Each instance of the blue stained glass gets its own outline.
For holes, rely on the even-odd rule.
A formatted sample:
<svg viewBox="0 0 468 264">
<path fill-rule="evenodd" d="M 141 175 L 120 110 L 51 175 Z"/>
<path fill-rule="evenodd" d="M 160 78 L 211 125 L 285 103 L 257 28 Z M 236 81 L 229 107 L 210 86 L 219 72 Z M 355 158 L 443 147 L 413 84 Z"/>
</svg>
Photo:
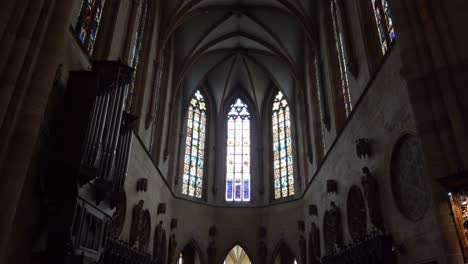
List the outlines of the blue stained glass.
<svg viewBox="0 0 468 264">
<path fill-rule="evenodd" d="M 294 194 L 294 182 L 288 182 L 287 177 L 293 177 L 292 163 L 292 159 L 289 158 L 288 153 L 291 153 L 291 145 L 290 116 L 288 104 L 286 99 L 282 93 L 278 92 L 273 103 L 272 123 L 273 137 L 273 159 L 274 179 L 275 199 L 287 197 Z"/>
<path fill-rule="evenodd" d="M 76 28 L 76 33 L 77 37 L 81 43 L 87 50 L 91 55 L 93 50 L 100 23 L 102 11 L 104 4 L 104 0 L 85 0 L 82 4 L 81 9 Z"/>
<path fill-rule="evenodd" d="M 250 198 L 250 181 L 248 179 L 244 179 L 244 191 L 243 196 L 244 194 L 244 200 L 249 200 Z"/>
<path fill-rule="evenodd" d="M 385 54 L 388 50 L 390 45 L 395 39 L 395 34 L 390 9 L 389 9 L 387 0 L 371 0 L 374 12 L 374 16 L 375 18 L 381 46 L 382 53 Z"/>
<path fill-rule="evenodd" d="M 186 145 L 186 152 L 192 155 L 185 155 L 184 166 L 184 170 L 183 175 L 190 174 L 190 182 L 188 185 L 182 184 L 182 193 L 198 198 L 202 197 L 203 174 L 204 158 L 204 141 L 205 137 L 204 133 L 200 133 L 200 131 L 204 131 L 206 124 L 206 110 L 204 98 L 198 90 L 195 94 L 190 104 L 187 116 L 187 126 Z M 200 122 L 196 122 L 195 118 L 202 117 Z M 191 125 L 194 129 L 189 129 Z"/>
<path fill-rule="evenodd" d="M 227 117 L 228 121 L 227 128 L 227 136 L 226 179 L 226 201 L 250 201 L 250 116 L 248 106 L 240 99 L 236 99 L 230 108 Z M 235 182 L 234 187 L 231 179 L 235 174 Z M 246 188 L 246 182 L 248 183 Z"/>
</svg>

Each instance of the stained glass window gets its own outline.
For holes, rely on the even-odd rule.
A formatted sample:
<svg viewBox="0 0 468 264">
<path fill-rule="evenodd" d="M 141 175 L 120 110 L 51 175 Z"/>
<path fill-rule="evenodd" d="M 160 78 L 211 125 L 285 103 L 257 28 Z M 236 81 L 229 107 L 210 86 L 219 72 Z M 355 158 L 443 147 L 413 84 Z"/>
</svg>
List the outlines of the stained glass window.
<svg viewBox="0 0 468 264">
<path fill-rule="evenodd" d="M 395 33 L 393 23 L 388 5 L 387 0 L 371 0 L 374 12 L 376 23 L 380 41 L 382 52 L 384 54 L 389 50 L 390 45 L 395 39 Z"/>
<path fill-rule="evenodd" d="M 132 49 L 132 55 L 131 66 L 136 69 L 137 68 L 140 56 L 140 51 L 142 46 L 144 33 L 146 24 L 147 10 L 148 0 L 144 0 L 142 5 L 140 18 L 139 22 L 138 27 L 135 33 L 135 41 L 134 45 Z"/>
<path fill-rule="evenodd" d="M 275 199 L 288 197 L 294 195 L 293 159 L 292 150 L 291 123 L 290 114 L 290 110 L 286 99 L 282 93 L 278 92 L 273 103 L 272 120 L 273 142 L 273 153 L 274 175 L 274 179 Z"/>
<path fill-rule="evenodd" d="M 250 201 L 250 129 L 250 115 L 248 107 L 241 99 L 237 99 L 230 107 L 230 110 L 228 114 L 227 135 L 226 186 L 226 201 Z"/>
<path fill-rule="evenodd" d="M 133 73 L 132 83 L 129 89 L 126 105 L 127 111 L 131 111 L 133 97 L 134 93 L 136 76 L 140 58 L 142 45 L 143 45 L 144 34 L 146 25 L 148 5 L 148 0 L 144 0 L 142 4 L 141 12 L 138 27 L 135 33 L 135 41 L 133 47 L 131 51 L 132 52 L 131 67 L 135 69 Z"/>
<path fill-rule="evenodd" d="M 101 19 L 102 13 L 103 8 L 105 0 L 83 0 L 81 9 L 76 28 L 76 33 L 77 37 L 86 50 L 91 54 L 92 54 Z"/>
<path fill-rule="evenodd" d="M 188 110 L 186 139 L 186 143 L 184 159 L 184 168 L 182 188 L 182 192 L 183 194 L 198 198 L 202 198 L 203 182 L 204 155 L 205 147 L 206 125 L 206 112 L 207 110 L 205 100 L 200 91 L 196 91 L 195 95 L 191 100 L 190 105 Z"/>
<path fill-rule="evenodd" d="M 349 91 L 349 79 L 348 74 L 349 72 L 347 58 L 344 46 L 344 37 L 342 27 L 340 27 L 339 12 L 337 5 L 335 1 L 331 1 L 331 10 L 333 23 L 333 27 L 336 46 L 338 58 L 341 81 L 341 95 L 343 98 L 346 116 L 348 117 L 351 113 L 352 109 L 351 99 Z"/>
</svg>

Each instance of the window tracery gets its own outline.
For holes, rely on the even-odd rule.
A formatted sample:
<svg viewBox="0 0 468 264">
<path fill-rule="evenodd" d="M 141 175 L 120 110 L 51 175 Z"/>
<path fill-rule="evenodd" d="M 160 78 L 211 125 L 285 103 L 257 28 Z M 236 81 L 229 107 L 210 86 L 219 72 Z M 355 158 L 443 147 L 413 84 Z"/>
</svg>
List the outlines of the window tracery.
<svg viewBox="0 0 468 264">
<path fill-rule="evenodd" d="M 382 53 L 385 54 L 388 50 L 395 39 L 395 33 L 391 16 L 390 11 L 387 0 L 371 0 L 378 32 Z"/>
<path fill-rule="evenodd" d="M 186 143 L 184 161 L 184 168 L 182 188 L 182 194 L 198 198 L 202 198 L 203 188 L 204 159 L 207 117 L 207 109 L 205 100 L 201 92 L 197 90 L 194 96 L 191 100 L 187 115 L 187 120 Z"/>
<path fill-rule="evenodd" d="M 340 19 L 339 12 L 342 12 L 344 10 L 339 10 L 338 6 L 335 0 L 331 0 L 330 3 L 331 12 L 333 25 L 334 37 L 338 59 L 340 77 L 340 81 L 341 95 L 343 99 L 346 117 L 350 117 L 349 116 L 352 110 L 351 96 L 349 90 L 349 77 L 348 58 L 346 53 L 344 35 Z"/>
<path fill-rule="evenodd" d="M 272 116 L 273 146 L 274 181 L 275 199 L 288 197 L 294 195 L 294 185 L 293 166 L 292 145 L 290 112 L 289 106 L 285 97 L 280 90 L 273 101 Z"/>
<path fill-rule="evenodd" d="M 247 104 L 238 97 L 230 107 L 227 118 L 227 134 L 226 183 L 226 201 L 250 201 L 250 150 L 250 120 L 251 116 Z"/>
</svg>

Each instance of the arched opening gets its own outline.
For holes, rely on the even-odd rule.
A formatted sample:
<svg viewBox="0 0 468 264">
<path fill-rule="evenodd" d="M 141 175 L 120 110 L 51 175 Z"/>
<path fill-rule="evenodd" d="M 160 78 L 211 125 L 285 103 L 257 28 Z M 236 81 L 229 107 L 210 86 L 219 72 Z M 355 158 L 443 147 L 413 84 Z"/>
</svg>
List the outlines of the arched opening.
<svg viewBox="0 0 468 264">
<path fill-rule="evenodd" d="M 250 264 L 251 262 L 250 258 L 247 253 L 241 246 L 237 245 L 235 245 L 227 255 L 225 259 L 224 264 Z"/>
<path fill-rule="evenodd" d="M 281 244 L 275 251 L 275 253 L 273 259 L 273 264 L 297 264 L 297 261 L 292 251 L 285 243 L 281 243 Z"/>
<path fill-rule="evenodd" d="M 200 264 L 204 263 L 203 259 L 202 258 L 201 252 L 197 245 L 193 242 L 191 242 L 185 246 L 179 254 L 177 264 Z"/>
</svg>

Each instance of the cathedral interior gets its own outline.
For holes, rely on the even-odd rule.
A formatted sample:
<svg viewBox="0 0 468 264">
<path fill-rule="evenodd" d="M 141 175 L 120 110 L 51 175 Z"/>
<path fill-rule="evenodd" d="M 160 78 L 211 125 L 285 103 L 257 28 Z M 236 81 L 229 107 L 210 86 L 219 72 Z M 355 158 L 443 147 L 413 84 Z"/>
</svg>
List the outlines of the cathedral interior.
<svg viewBox="0 0 468 264">
<path fill-rule="evenodd" d="M 4 207 L 0 214 L 0 263 L 129 264 L 320 264 L 371 263 L 405 264 L 468 263 L 468 103 L 462 100 L 468 98 L 468 64 L 468 1 L 353 0 L 3 0 L 0 16 L 0 199 Z"/>
</svg>

